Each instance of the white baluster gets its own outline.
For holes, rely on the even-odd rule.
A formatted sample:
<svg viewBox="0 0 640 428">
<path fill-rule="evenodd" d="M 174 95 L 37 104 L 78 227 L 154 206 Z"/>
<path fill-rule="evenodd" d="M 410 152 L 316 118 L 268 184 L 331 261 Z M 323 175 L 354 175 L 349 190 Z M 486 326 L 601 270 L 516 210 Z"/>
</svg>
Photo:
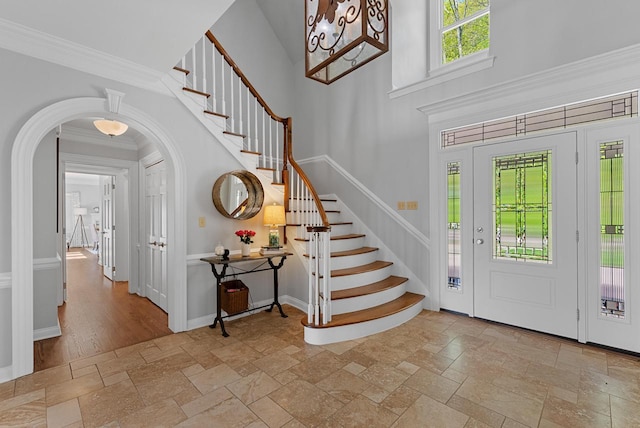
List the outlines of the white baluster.
<svg viewBox="0 0 640 428">
<path fill-rule="evenodd" d="M 217 99 L 216 80 L 216 72 L 215 68 L 216 64 L 216 49 L 213 43 L 209 43 L 211 47 L 212 68 L 212 111 L 215 112 L 217 111 L 217 104 L 216 97 Z"/>
<path fill-rule="evenodd" d="M 197 82 L 196 55 L 196 49 L 197 43 L 191 51 L 192 67 L 191 66 L 192 80 L 192 89 L 197 90 Z"/>
<path fill-rule="evenodd" d="M 266 122 L 266 111 L 264 107 L 262 107 L 262 147 L 260 151 L 262 155 L 263 164 L 266 164 L 266 152 L 265 148 L 266 140 L 266 134 L 265 130 Z"/>
<path fill-rule="evenodd" d="M 249 150 L 254 151 L 258 151 L 254 149 L 256 148 L 252 148 L 250 133 L 251 133 L 251 119 L 250 98 L 250 91 L 248 87 L 246 89 L 247 96 L 246 101 L 247 121 L 246 119 L 247 138 L 246 138 L 249 149 Z"/>
<path fill-rule="evenodd" d="M 284 146 L 284 142 L 280 143 L 279 131 L 281 123 L 277 121 L 276 128 L 276 145 L 277 147 L 275 151 L 276 153 L 276 161 L 275 159 L 276 169 L 280 170 L 278 169 L 280 168 L 279 155 L 282 151 L 283 153 Z"/>
<path fill-rule="evenodd" d="M 202 66 L 202 92 L 209 93 L 207 89 L 207 85 L 206 72 L 207 69 L 206 64 L 206 43 L 207 39 L 203 35 L 201 42 L 201 50 L 202 56 L 201 60 Z M 208 107 L 207 105 L 208 101 L 205 96 L 205 111 Z"/>
<path fill-rule="evenodd" d="M 320 278 L 319 259 L 319 250 L 318 233 L 313 231 L 311 235 L 315 237 L 314 244 L 314 262 L 315 280 L 315 295 L 314 316 L 315 326 L 320 325 L 320 320 L 319 291 Z"/>
<path fill-rule="evenodd" d="M 259 151 L 258 132 L 258 103 L 259 105 L 257 98 L 254 97 L 254 129 L 255 151 Z"/>
<path fill-rule="evenodd" d="M 243 127 L 243 110 L 242 99 L 243 101 L 242 92 L 242 88 L 243 84 L 241 80 L 240 76 L 238 76 L 238 123 L 239 121 L 238 129 L 238 133 L 243 134 L 244 134 Z"/>
<path fill-rule="evenodd" d="M 220 79 L 221 85 L 221 94 L 222 110 L 222 114 L 226 116 L 226 104 L 225 85 L 226 87 L 225 80 L 225 64 L 226 62 L 223 56 L 221 56 L 221 75 Z"/>
<path fill-rule="evenodd" d="M 182 76 L 182 86 L 185 87 L 187 86 L 187 77 L 186 73 L 182 72 L 180 73 Z M 180 65 L 180 68 L 184 70 L 185 69 L 186 55 L 182 57 Z"/>
<path fill-rule="evenodd" d="M 331 306 L 331 290 L 330 279 L 331 275 L 330 268 L 330 232 L 322 232 L 323 254 L 323 275 L 324 279 L 323 286 L 323 321 L 325 325 L 330 322 L 332 317 Z"/>
<path fill-rule="evenodd" d="M 235 97 L 233 84 L 234 80 L 233 76 L 235 74 L 230 64 L 229 67 L 229 74 L 230 78 L 229 80 L 230 86 L 229 90 L 230 96 L 230 119 L 231 131 L 235 133 L 235 123 L 234 116 L 235 118 L 234 99 Z"/>
<path fill-rule="evenodd" d="M 270 168 L 274 169 L 273 162 L 273 121 L 269 115 L 269 162 Z"/>
<path fill-rule="evenodd" d="M 308 251 L 309 255 L 308 262 L 308 271 L 309 275 L 308 284 L 308 322 L 309 324 L 313 323 L 314 315 L 313 303 L 314 299 L 314 284 L 316 275 L 312 275 L 313 269 L 313 259 L 312 255 L 313 251 L 313 243 L 310 239 L 308 242 Z"/>
</svg>

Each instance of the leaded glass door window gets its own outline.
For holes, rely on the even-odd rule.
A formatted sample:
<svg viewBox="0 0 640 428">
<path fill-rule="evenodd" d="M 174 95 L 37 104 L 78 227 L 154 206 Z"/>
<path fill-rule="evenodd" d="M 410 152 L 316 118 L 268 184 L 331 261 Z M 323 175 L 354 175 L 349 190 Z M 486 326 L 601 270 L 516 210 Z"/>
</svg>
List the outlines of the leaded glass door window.
<svg viewBox="0 0 640 428">
<path fill-rule="evenodd" d="M 552 204 L 551 199 L 551 151 L 517 154 L 495 157 L 493 161 L 494 183 L 493 182 L 494 248 L 493 256 L 495 259 L 551 263 L 552 259 L 550 248 L 552 242 L 551 225 Z"/>
</svg>

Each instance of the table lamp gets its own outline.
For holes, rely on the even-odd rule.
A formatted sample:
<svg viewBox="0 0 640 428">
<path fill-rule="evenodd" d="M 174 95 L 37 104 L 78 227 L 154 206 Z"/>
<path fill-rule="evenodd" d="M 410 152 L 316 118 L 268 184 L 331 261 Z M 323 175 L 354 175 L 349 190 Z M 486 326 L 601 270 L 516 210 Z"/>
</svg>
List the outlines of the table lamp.
<svg viewBox="0 0 640 428">
<path fill-rule="evenodd" d="M 279 231 L 278 227 L 286 225 L 286 218 L 284 208 L 283 206 L 275 204 L 266 206 L 265 205 L 264 214 L 264 219 L 263 224 L 270 227 L 269 236 L 269 247 L 280 247 L 279 235 Z"/>
</svg>

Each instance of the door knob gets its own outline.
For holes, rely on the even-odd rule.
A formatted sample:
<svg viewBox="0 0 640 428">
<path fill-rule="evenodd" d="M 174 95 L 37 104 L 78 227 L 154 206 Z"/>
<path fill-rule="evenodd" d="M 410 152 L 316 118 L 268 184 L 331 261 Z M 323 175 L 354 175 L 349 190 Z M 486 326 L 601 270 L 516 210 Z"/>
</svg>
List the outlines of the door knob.
<svg viewBox="0 0 640 428">
<path fill-rule="evenodd" d="M 149 242 L 149 245 L 155 245 L 158 243 L 155 241 L 151 242 Z"/>
<path fill-rule="evenodd" d="M 161 247 L 165 247 L 166 244 L 161 242 L 162 243 L 157 244 Z"/>
<path fill-rule="evenodd" d="M 484 240 L 482 239 L 477 239 L 476 242 L 476 244 L 480 245 L 484 243 Z"/>
<path fill-rule="evenodd" d="M 476 229 L 478 233 L 482 233 L 484 231 L 483 227 L 479 226 L 481 227 L 479 227 Z"/>
</svg>

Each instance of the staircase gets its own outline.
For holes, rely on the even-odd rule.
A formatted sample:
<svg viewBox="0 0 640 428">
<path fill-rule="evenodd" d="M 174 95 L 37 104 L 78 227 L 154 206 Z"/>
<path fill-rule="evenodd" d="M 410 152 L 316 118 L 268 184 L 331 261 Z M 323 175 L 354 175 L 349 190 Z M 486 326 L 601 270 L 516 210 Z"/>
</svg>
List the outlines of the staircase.
<svg viewBox="0 0 640 428">
<path fill-rule="evenodd" d="M 330 262 L 331 270 L 331 321 L 325 324 L 310 321 L 308 316 L 302 319 L 305 342 L 312 344 L 326 344 L 359 338 L 390 329 L 404 323 L 418 314 L 422 309 L 424 296 L 406 291 L 408 278 L 393 275 L 393 262 L 378 260 L 378 248 L 366 246 L 367 238 L 365 234 L 353 233 L 354 224 L 340 212 L 337 199 L 323 196 L 321 200 L 331 226 Z M 306 246 L 309 241 L 298 224 L 287 224 L 295 227 L 296 233 L 301 235 L 293 240 Z M 304 257 L 309 258 L 309 253 L 305 252 Z"/>
<path fill-rule="evenodd" d="M 210 131 L 216 138 L 247 170 L 254 171 L 267 191 L 276 199 L 282 199 L 288 218 L 288 237 L 296 254 L 307 261 L 309 280 L 309 296 L 308 315 L 303 321 L 305 341 L 312 344 L 325 344 L 354 339 L 390 329 L 409 320 L 421 311 L 423 296 L 406 291 L 407 279 L 393 275 L 393 263 L 377 259 L 378 249 L 366 246 L 367 236 L 354 232 L 353 222 L 341 213 L 337 199 L 319 197 L 305 173 L 294 160 L 292 149 L 292 119 L 276 116 L 209 30 L 204 37 L 191 49 L 174 69 L 173 79 L 165 79 L 165 84 L 175 95 Z M 296 237 L 290 240 L 293 229 Z"/>
</svg>

